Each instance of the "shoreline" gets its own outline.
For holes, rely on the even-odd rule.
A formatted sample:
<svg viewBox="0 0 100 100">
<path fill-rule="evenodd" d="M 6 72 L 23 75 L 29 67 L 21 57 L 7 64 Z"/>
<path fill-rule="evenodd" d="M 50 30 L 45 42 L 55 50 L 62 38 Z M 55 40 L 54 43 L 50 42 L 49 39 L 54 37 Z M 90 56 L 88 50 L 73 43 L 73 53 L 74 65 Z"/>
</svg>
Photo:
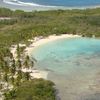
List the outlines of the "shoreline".
<svg viewBox="0 0 100 100">
<path fill-rule="evenodd" d="M 36 37 L 32 40 L 28 40 L 32 42 L 31 45 L 30 45 L 27 47 L 26 48 L 24 51 L 24 54 L 27 55 L 31 56 L 32 51 L 34 51 L 36 49 L 40 46 L 47 43 L 55 41 L 61 39 L 65 39 L 66 38 L 67 39 L 80 37 L 82 36 L 76 35 L 68 34 L 65 34 L 61 35 L 58 36 L 56 35 L 51 35 L 45 38 L 41 37 Z M 42 78 L 47 79 L 47 77 L 49 73 L 49 71 L 39 70 L 37 69 L 36 71 L 39 73 L 34 73 L 34 70 L 30 70 L 32 71 L 31 77 L 32 76 L 36 78 Z"/>
<path fill-rule="evenodd" d="M 31 56 L 32 51 L 35 49 L 36 49 L 41 45 L 45 44 L 49 42 L 53 42 L 53 41 L 66 38 L 66 39 L 73 38 L 82 37 L 78 35 L 66 34 L 58 35 L 58 36 L 54 34 L 55 35 L 51 35 L 47 37 L 41 37 L 43 36 L 33 38 L 32 40 L 27 40 L 31 42 L 31 44 L 27 47 L 26 48 L 23 53 L 24 53 L 25 56 L 28 56 L 26 55 Z M 21 70 L 24 72 L 30 72 L 31 77 L 34 78 L 40 78 L 47 79 L 47 77 L 49 73 L 49 71 L 39 70 L 40 69 L 35 69 L 36 67 L 32 69 L 27 69 L 25 68 Z M 17 56 L 16 52 L 17 46 L 17 45 L 13 45 L 10 49 L 10 50 L 14 57 L 15 60 Z M 20 47 L 26 46 L 26 44 L 19 44 L 19 48 Z"/>
<path fill-rule="evenodd" d="M 65 10 L 70 10 L 79 9 L 77 10 L 91 9 L 100 8 L 100 4 L 98 5 L 83 6 L 78 7 L 78 6 L 69 7 L 67 6 L 54 6 L 42 5 L 34 3 L 30 4 L 32 3 L 26 3 L 18 1 L 19 2 L 9 2 L 11 1 L 6 2 L 3 0 L 1 0 L 0 3 L 0 7 L 8 8 L 12 10 L 18 10 L 29 11 L 27 12 L 32 11 L 42 11 L 55 10 L 60 10 L 58 9 Z"/>
<path fill-rule="evenodd" d="M 71 38 L 82 37 L 78 35 L 66 34 L 62 34 L 64 35 L 51 35 L 45 38 L 41 37 L 39 37 L 37 38 L 36 36 L 37 40 L 32 39 L 34 40 L 29 40 L 32 42 L 31 45 L 30 44 L 27 48 L 26 46 L 25 53 L 30 56 L 31 56 L 32 51 L 38 47 L 39 46 L 45 44 L 49 42 L 53 42 L 53 41 L 66 38 L 67 39 Z"/>
<path fill-rule="evenodd" d="M 35 49 L 36 49 L 41 45 L 45 44 L 49 42 L 53 42 L 53 41 L 66 38 L 66 39 L 73 38 L 82 37 L 78 35 L 67 34 L 59 35 L 58 36 L 54 34 L 55 35 L 51 35 L 47 37 L 45 37 L 45 38 L 41 36 L 39 37 L 35 37 L 35 38 L 31 40 L 27 40 L 31 42 L 31 44 L 27 47 L 26 48 L 24 51 L 24 55 L 25 55 L 28 56 L 26 55 L 31 56 L 32 51 Z M 47 79 L 47 77 L 49 73 L 49 71 L 40 70 L 36 69 L 32 68 L 34 69 L 27 69 L 25 68 L 21 70 L 24 72 L 30 72 L 31 77 L 34 78 L 40 78 Z M 15 45 L 10 48 L 12 54 L 13 54 L 15 60 L 16 58 L 16 53 L 17 45 Z M 27 45 L 24 44 L 19 44 L 20 47 L 25 46 Z"/>
<path fill-rule="evenodd" d="M 66 38 L 66 39 L 73 38 L 82 37 L 78 35 L 67 34 L 57 35 L 53 34 L 55 35 L 51 35 L 47 37 L 45 37 L 41 36 L 33 38 L 32 40 L 27 40 L 32 43 L 27 47 L 26 48 L 23 53 L 26 57 L 27 55 L 31 57 L 31 55 L 32 51 L 36 49 L 40 46 L 49 42 L 53 42 L 53 41 Z M 36 69 L 36 67 L 32 69 L 22 68 L 23 73 L 24 72 L 29 72 L 32 78 L 40 78 L 47 79 L 47 77 L 49 73 L 49 71 L 42 70 Z M 11 53 L 12 53 L 15 60 L 17 60 L 16 56 L 17 57 L 16 51 L 17 47 L 17 45 L 12 45 L 12 47 L 10 49 Z M 20 47 L 26 46 L 26 44 L 19 44 L 19 48 Z"/>
</svg>

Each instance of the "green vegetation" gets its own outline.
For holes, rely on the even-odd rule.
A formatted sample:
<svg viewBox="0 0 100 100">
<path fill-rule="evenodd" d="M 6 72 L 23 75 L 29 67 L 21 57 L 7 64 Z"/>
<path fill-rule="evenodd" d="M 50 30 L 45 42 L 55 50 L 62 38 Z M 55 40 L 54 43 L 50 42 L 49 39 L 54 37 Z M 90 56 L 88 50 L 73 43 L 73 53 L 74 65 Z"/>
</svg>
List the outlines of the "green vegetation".
<svg viewBox="0 0 100 100">
<path fill-rule="evenodd" d="M 13 11 L 9 9 L 4 8 L 0 8 L 0 92 L 1 90 L 5 94 L 6 100 L 19 100 L 20 97 L 20 100 L 55 100 L 54 92 L 53 83 L 48 81 L 42 80 L 31 80 L 30 74 L 28 72 L 24 73 L 21 69 L 24 67 L 28 69 L 34 67 L 34 62 L 31 62 L 29 56 L 23 57 L 22 54 L 25 47 L 20 48 L 18 44 L 20 43 L 24 43 L 28 46 L 30 42 L 27 40 L 33 38 L 36 36 L 47 36 L 53 34 L 59 35 L 62 34 L 76 34 L 84 36 L 91 37 L 94 35 L 97 37 L 100 37 L 100 8 L 95 9 L 77 10 L 66 10 L 48 11 L 44 11 L 36 12 L 38 11 L 32 12 L 26 12 L 19 10 Z M 17 60 L 15 60 L 9 49 L 13 44 L 17 45 Z M 15 87 L 10 91 L 9 87 L 11 86 Z"/>
<path fill-rule="evenodd" d="M 18 10 L 14 11 L 8 10 L 10 9 L 2 8 L 0 10 L 0 16 L 3 17 L 7 16 L 8 17 L 13 18 L 9 20 L 0 20 L 0 46 L 6 46 L 6 47 L 10 45 L 16 43 L 28 41 L 26 40 L 35 36 L 41 36 L 39 35 L 46 36 L 47 36 L 51 34 L 57 34 L 57 35 L 65 33 L 70 34 L 80 34 L 88 36 L 92 36 L 93 33 L 96 37 L 100 37 L 100 8 L 96 9 L 78 10 L 65 10 L 51 11 L 33 12 L 26 12 Z"/>
<path fill-rule="evenodd" d="M 12 90 L 9 92 L 5 94 L 6 98 L 6 100 L 55 100 L 55 89 L 51 87 L 55 86 L 54 85 L 53 83 L 49 81 L 45 81 L 42 79 L 35 79 L 28 82 L 25 82 L 18 87 L 17 90 Z M 13 97 L 12 95 L 13 93 Z"/>
<path fill-rule="evenodd" d="M 23 57 L 21 50 L 20 52 L 20 47 L 18 44 L 16 50 L 17 57 L 15 59 L 13 55 L 9 50 L 5 56 L 0 56 L 0 93 L 2 93 L 2 98 L 4 98 L 4 100 L 55 100 L 55 90 L 53 86 L 55 85 L 50 81 L 48 81 L 41 79 L 32 79 L 34 78 L 30 75 L 31 71 L 25 71 L 24 73 L 23 69 L 32 70 L 32 69 L 34 66 L 35 61 L 31 61 L 30 57 L 29 56 L 25 56 L 25 54 Z"/>
</svg>

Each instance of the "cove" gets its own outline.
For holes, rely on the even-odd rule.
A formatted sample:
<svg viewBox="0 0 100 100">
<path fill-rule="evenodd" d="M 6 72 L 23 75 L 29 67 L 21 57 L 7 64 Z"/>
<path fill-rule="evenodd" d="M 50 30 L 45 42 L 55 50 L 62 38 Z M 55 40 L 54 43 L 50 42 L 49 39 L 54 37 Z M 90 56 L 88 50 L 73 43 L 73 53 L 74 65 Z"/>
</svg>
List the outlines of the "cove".
<svg viewBox="0 0 100 100">
<path fill-rule="evenodd" d="M 61 39 L 53 41 L 54 42 L 49 42 L 45 44 L 41 45 L 37 48 L 33 50 L 32 55 L 36 60 L 37 58 L 37 62 L 35 66 L 39 69 L 45 70 L 49 70 L 49 72 L 48 79 L 53 81 L 54 83 L 55 81 L 56 86 L 59 91 L 59 95 L 61 99 L 62 100 L 91 100 L 91 99 L 95 100 L 100 100 L 100 96 L 99 95 L 95 95 L 97 90 L 96 88 L 98 85 L 100 69 L 100 41 L 99 39 L 83 38 L 79 37 L 77 38 Z M 96 86 L 95 88 L 92 86 Z M 93 99 L 94 98 L 96 99 Z"/>
</svg>

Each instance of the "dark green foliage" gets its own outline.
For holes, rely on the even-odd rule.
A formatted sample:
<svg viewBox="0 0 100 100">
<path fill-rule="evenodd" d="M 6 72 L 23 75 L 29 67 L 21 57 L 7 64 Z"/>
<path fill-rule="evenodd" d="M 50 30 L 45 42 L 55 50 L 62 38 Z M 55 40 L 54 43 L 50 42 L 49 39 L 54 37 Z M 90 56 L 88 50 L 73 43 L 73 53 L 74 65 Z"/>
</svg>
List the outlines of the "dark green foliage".
<svg viewBox="0 0 100 100">
<path fill-rule="evenodd" d="M 9 47 L 14 44 L 24 43 L 28 44 L 30 43 L 26 40 L 33 38 L 33 37 L 42 35 L 43 36 L 47 36 L 53 34 L 59 35 L 62 34 L 79 34 L 79 35 L 91 37 L 93 35 L 97 36 L 95 37 L 100 37 L 100 8 L 95 9 L 77 10 L 60 10 L 54 11 L 26 12 L 20 10 L 12 11 L 9 9 L 4 8 L 0 8 L 0 17 L 9 18 L 11 19 L 0 19 L 0 72 L 4 71 L 5 72 L 3 79 L 6 82 L 8 82 L 9 72 L 10 72 L 12 76 L 14 75 L 16 70 L 16 66 L 15 61 L 12 61 L 12 64 L 10 68 L 9 69 L 9 64 L 7 64 L 4 60 L 5 57 L 9 57 L 12 59 L 13 59 L 12 55 L 10 52 Z M 30 78 L 29 73 L 22 73 L 20 70 L 21 69 L 22 65 L 20 61 L 20 54 L 23 50 L 26 47 L 22 48 L 19 48 L 19 44 L 17 47 L 17 51 L 18 59 L 17 68 L 19 71 L 16 73 L 18 74 L 16 79 L 15 81 L 14 77 L 10 77 L 10 82 L 16 86 L 17 90 L 13 90 L 8 92 L 9 93 L 5 93 L 6 100 L 55 100 L 55 91 L 53 87 L 54 84 L 51 82 L 42 80 L 42 79 L 30 81 Z M 24 64 L 25 67 L 29 68 L 29 61 L 28 63 L 29 57 L 26 57 Z M 24 76 L 24 81 L 28 80 L 26 81 L 28 82 L 21 83 Z M 34 66 L 34 64 L 32 61 L 31 65 Z"/>
<path fill-rule="evenodd" d="M 5 99 L 3 100 L 14 100 L 15 96 L 16 98 L 16 94 L 15 90 L 12 90 L 6 93 L 4 93 Z"/>
<path fill-rule="evenodd" d="M 27 42 L 28 39 L 33 37 L 43 35 L 43 36 L 47 36 L 53 34 L 57 34 L 57 35 L 65 33 L 70 34 L 83 34 L 87 36 L 90 36 L 94 34 L 95 36 L 100 37 L 100 10 L 99 8 L 97 9 L 77 10 L 65 10 L 51 11 L 33 12 L 25 12 L 20 10 L 12 11 L 8 9 L 4 8 L 0 8 L 0 16 L 4 17 L 6 16 L 12 18 L 9 20 L 0 20 L 0 47 L 6 47 L 11 45 L 12 44 L 17 44 L 20 42 Z"/>
<path fill-rule="evenodd" d="M 16 90 L 16 93 L 13 89 L 12 92 L 7 93 L 6 94 L 6 95 L 9 94 L 5 100 L 55 100 L 55 89 L 53 88 L 54 84 L 52 82 L 43 80 L 44 79 L 34 79 L 34 80 L 22 83 Z M 13 96 L 12 93 L 13 92 L 14 92 Z M 8 99 L 9 96 L 10 99 Z"/>
<path fill-rule="evenodd" d="M 11 9 L 4 8 L 0 8 L 0 17 L 7 17 L 12 16 L 13 11 L 9 10 Z"/>
</svg>

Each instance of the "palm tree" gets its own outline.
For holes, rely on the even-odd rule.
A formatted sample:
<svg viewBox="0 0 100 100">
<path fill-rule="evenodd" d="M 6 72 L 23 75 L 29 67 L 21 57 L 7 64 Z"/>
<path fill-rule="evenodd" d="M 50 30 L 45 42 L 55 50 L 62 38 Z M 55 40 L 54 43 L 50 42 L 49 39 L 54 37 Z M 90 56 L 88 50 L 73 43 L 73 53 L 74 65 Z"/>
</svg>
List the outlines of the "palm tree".
<svg viewBox="0 0 100 100">
<path fill-rule="evenodd" d="M 25 72 L 24 75 L 24 79 L 26 80 L 30 80 L 31 76 L 30 78 L 30 73 L 29 72 Z"/>
<path fill-rule="evenodd" d="M 7 84 L 6 88 L 8 91 L 9 83 L 8 82 L 9 78 L 7 74 L 6 72 L 3 76 L 4 83 L 5 81 Z"/>
<path fill-rule="evenodd" d="M 22 77 L 23 73 L 21 70 L 18 70 L 17 75 L 17 81 L 21 81 L 21 80 L 23 76 Z"/>
<path fill-rule="evenodd" d="M 24 64 L 23 64 L 25 68 L 28 68 L 29 70 L 29 64 L 27 60 L 25 60 Z"/>
<path fill-rule="evenodd" d="M 13 76 L 10 78 L 11 84 L 15 85 L 14 84 L 15 80 Z"/>
<path fill-rule="evenodd" d="M 7 62 L 5 60 L 3 68 L 4 70 L 4 72 L 9 73 L 9 66 Z"/>
<path fill-rule="evenodd" d="M 9 56 L 11 60 L 12 58 L 13 60 L 13 54 L 11 52 Z"/>
<path fill-rule="evenodd" d="M 30 59 L 28 55 L 26 57 L 27 62 L 28 61 L 30 60 Z"/>
<path fill-rule="evenodd" d="M 16 71 L 16 69 L 15 60 L 13 58 L 12 63 L 12 64 L 9 69 L 10 74 L 14 75 Z"/>
<path fill-rule="evenodd" d="M 31 68 L 35 67 L 34 66 L 34 61 L 31 61 Z"/>
<path fill-rule="evenodd" d="M 15 60 L 13 58 L 12 63 L 12 67 L 16 67 L 15 64 Z"/>
<path fill-rule="evenodd" d="M 17 88 L 20 84 L 22 80 L 22 76 L 23 78 L 22 74 L 23 74 L 21 70 L 18 70 L 17 74 L 17 78 L 16 78 L 14 83 Z"/>
<path fill-rule="evenodd" d="M 0 90 L 4 89 L 3 88 L 3 84 L 1 82 L 0 84 Z"/>
<path fill-rule="evenodd" d="M 29 69 L 31 65 L 31 69 L 34 65 L 34 62 L 30 60 L 29 56 L 27 55 L 24 62 L 24 67 Z"/>
<path fill-rule="evenodd" d="M 4 69 L 4 61 L 0 61 L 0 71 L 1 73 Z"/>
<path fill-rule="evenodd" d="M 22 67 L 21 61 L 18 59 L 17 64 L 18 69 L 21 69 Z"/>
<path fill-rule="evenodd" d="M 8 70 L 10 70 L 11 75 L 15 75 L 16 71 L 16 68 L 14 66 L 12 69 L 12 67 Z"/>
<path fill-rule="evenodd" d="M 6 72 L 3 76 L 3 80 L 8 83 L 8 76 Z"/>
<path fill-rule="evenodd" d="M 17 58 L 20 59 L 20 48 L 18 43 L 17 47 L 16 51 L 17 49 Z"/>
</svg>

